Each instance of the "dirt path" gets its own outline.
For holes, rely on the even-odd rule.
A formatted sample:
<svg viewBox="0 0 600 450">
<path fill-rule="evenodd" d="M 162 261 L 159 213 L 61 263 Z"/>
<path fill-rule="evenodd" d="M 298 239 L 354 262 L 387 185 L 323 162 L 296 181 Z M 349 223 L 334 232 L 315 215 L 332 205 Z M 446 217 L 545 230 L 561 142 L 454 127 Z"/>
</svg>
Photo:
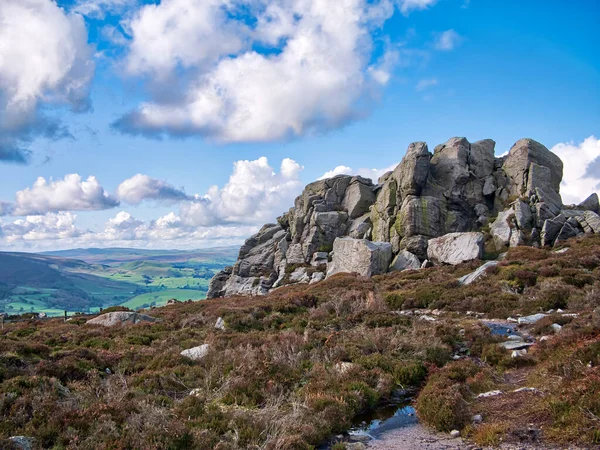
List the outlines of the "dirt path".
<svg viewBox="0 0 600 450">
<path fill-rule="evenodd" d="M 452 438 L 447 434 L 438 433 L 431 431 L 425 427 L 419 424 L 391 431 L 382 435 L 379 439 L 368 442 L 368 449 L 379 450 L 411 450 L 415 449 L 434 450 L 453 450 L 472 449 L 476 447 L 466 444 L 459 438 Z"/>
</svg>

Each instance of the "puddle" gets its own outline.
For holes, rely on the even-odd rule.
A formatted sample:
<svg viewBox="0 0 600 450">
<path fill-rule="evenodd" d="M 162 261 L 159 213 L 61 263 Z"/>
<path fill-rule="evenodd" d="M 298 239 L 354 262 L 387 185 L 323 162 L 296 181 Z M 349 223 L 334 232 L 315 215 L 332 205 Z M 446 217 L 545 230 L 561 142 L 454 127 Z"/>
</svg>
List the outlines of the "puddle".
<svg viewBox="0 0 600 450">
<path fill-rule="evenodd" d="M 382 434 L 401 428 L 416 425 L 418 421 L 415 410 L 412 406 L 412 401 L 414 392 L 402 391 L 398 391 L 392 397 L 387 404 L 381 406 L 374 410 L 360 415 L 355 418 L 353 422 L 353 426 L 342 436 L 337 436 L 326 444 L 318 447 L 319 450 L 323 450 L 330 449 L 333 444 L 337 442 L 367 442 L 371 440 L 380 438 Z"/>
<path fill-rule="evenodd" d="M 492 335 L 497 336 L 501 336 L 506 337 L 510 335 L 520 335 L 516 330 L 516 324 L 508 323 L 503 323 L 491 322 L 483 321 L 482 323 L 490 329 Z"/>
<path fill-rule="evenodd" d="M 359 437 L 364 436 L 376 439 L 387 432 L 408 426 L 416 425 L 418 422 L 415 409 L 410 404 L 410 400 L 403 405 L 391 405 L 377 410 L 368 415 L 357 418 L 360 422 L 348 431 L 349 437 Z"/>
</svg>

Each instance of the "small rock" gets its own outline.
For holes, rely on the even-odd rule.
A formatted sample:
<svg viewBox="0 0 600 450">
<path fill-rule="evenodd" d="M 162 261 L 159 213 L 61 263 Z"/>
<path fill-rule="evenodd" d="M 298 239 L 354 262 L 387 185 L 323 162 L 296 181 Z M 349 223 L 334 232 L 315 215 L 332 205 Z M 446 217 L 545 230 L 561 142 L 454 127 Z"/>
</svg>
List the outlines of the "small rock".
<svg viewBox="0 0 600 450">
<path fill-rule="evenodd" d="M 482 393 L 476 396 L 476 398 L 485 398 L 497 396 L 502 395 L 502 391 L 498 390 L 492 390 L 494 391 L 490 391 L 483 393 Z"/>
<path fill-rule="evenodd" d="M 452 430 L 450 433 L 451 438 L 456 438 L 460 437 L 460 431 L 458 430 Z"/>
<path fill-rule="evenodd" d="M 562 328 L 562 326 L 556 323 L 554 323 L 551 325 L 551 329 L 552 329 L 554 333 L 558 333 L 561 332 Z"/>
<path fill-rule="evenodd" d="M 527 350 L 526 349 L 523 349 L 519 350 L 514 350 L 512 351 L 511 356 L 512 358 L 516 358 L 524 356 L 527 354 Z"/>
<path fill-rule="evenodd" d="M 555 251 L 553 252 L 557 254 L 562 254 L 568 252 L 569 250 L 568 246 L 567 248 L 563 248 Z"/>
<path fill-rule="evenodd" d="M 481 424 L 483 421 L 482 415 L 478 414 L 472 417 L 472 422 L 475 424 Z"/>
<path fill-rule="evenodd" d="M 199 396 L 201 394 L 202 390 L 199 388 L 195 388 L 190 391 L 189 396 Z"/>
<path fill-rule="evenodd" d="M 514 323 L 518 323 L 518 319 L 512 317 L 508 317 L 507 320 L 509 322 Z"/>
<path fill-rule="evenodd" d="M 195 361 L 203 359 L 208 353 L 209 349 L 209 344 L 204 344 L 199 346 L 184 350 L 180 353 L 182 357 L 183 356 Z"/>
<path fill-rule="evenodd" d="M 522 336 L 518 335 L 511 335 L 507 336 L 507 338 L 512 341 L 522 341 L 524 340 Z"/>
<path fill-rule="evenodd" d="M 219 317 L 216 322 L 214 327 L 217 329 L 221 330 L 225 330 L 225 324 L 224 320 L 220 317 Z"/>
<path fill-rule="evenodd" d="M 521 388 L 520 388 L 513 390 L 513 393 L 527 392 L 534 393 L 541 393 L 537 388 L 529 387 L 523 387 Z"/>
<path fill-rule="evenodd" d="M 551 338 L 548 336 L 543 336 L 538 339 L 542 342 L 549 340 Z"/>
<path fill-rule="evenodd" d="M 537 313 L 539 314 L 536 314 L 519 318 L 518 321 L 519 324 L 534 324 L 540 320 L 546 317 L 548 315 L 541 313 Z"/>
<path fill-rule="evenodd" d="M 435 322 L 437 319 L 428 315 L 421 315 L 419 318 L 419 319 L 431 322 Z"/>
<path fill-rule="evenodd" d="M 499 344 L 499 346 L 504 348 L 507 350 L 520 350 L 525 349 L 533 345 L 533 343 L 529 343 L 522 341 L 506 341 L 508 342 L 503 342 Z"/>
</svg>

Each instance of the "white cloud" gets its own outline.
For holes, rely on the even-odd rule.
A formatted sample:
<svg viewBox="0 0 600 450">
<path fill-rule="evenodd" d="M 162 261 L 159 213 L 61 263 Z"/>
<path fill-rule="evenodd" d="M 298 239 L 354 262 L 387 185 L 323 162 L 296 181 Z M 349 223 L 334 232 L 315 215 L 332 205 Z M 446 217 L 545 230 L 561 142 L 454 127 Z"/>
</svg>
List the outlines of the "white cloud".
<svg viewBox="0 0 600 450">
<path fill-rule="evenodd" d="M 405 15 L 407 15 L 411 12 L 415 10 L 424 10 L 436 4 L 438 0 L 398 0 L 398 4 L 401 12 Z"/>
<path fill-rule="evenodd" d="M 187 68 L 206 65 L 214 62 L 221 56 L 235 53 L 242 49 L 243 44 L 240 32 L 235 26 L 235 22 L 228 20 L 227 12 L 233 10 L 233 1 L 227 0 L 163 0 L 160 4 L 143 6 L 129 23 L 129 28 L 133 38 L 126 63 L 126 70 L 131 74 L 148 74 L 166 78 L 177 67 Z"/>
<path fill-rule="evenodd" d="M 561 195 L 565 204 L 578 204 L 591 194 L 600 190 L 600 140 L 594 136 L 590 136 L 581 143 L 567 142 L 569 143 L 560 143 L 552 147 L 551 151 L 558 155 L 564 163 L 563 179 L 561 185 Z"/>
<path fill-rule="evenodd" d="M 432 79 L 424 79 L 419 81 L 416 86 L 416 90 L 418 91 L 422 91 L 435 86 L 439 84 L 438 80 L 434 78 Z"/>
<path fill-rule="evenodd" d="M 65 212 L 59 213 L 50 213 L 46 215 L 34 215 L 8 223 L 0 222 L 0 227 L 4 240 L 9 244 L 16 241 L 25 241 L 52 240 L 72 238 L 81 236 L 82 232 L 76 228 L 75 223 L 76 216 L 71 213 Z"/>
<path fill-rule="evenodd" d="M 300 192 L 302 186 L 298 176 L 303 167 L 291 159 L 286 158 L 282 161 L 279 174 L 270 166 L 265 156 L 253 161 L 238 161 L 234 163 L 234 170 L 227 184 L 221 190 L 216 186 L 212 187 L 204 197 L 197 197 L 194 201 L 183 203 L 180 207 L 180 214 L 182 222 L 189 226 L 208 226 L 222 224 L 261 224 L 267 221 L 271 221 L 286 209 L 292 206 L 293 200 Z"/>
<path fill-rule="evenodd" d="M 29 216 L 9 222 L 0 221 L 0 248 L 7 250 L 17 250 L 40 251 L 52 249 L 63 249 L 79 247 L 112 247 L 116 246 L 142 248 L 196 248 L 212 246 L 239 244 L 248 236 L 258 231 L 259 226 L 224 226 L 200 227 L 184 226 L 178 216 L 172 212 L 156 220 L 146 221 L 139 220 L 124 211 L 120 211 L 113 218 L 109 219 L 101 231 L 82 230 L 76 226 L 76 216 L 70 212 L 50 213 L 45 215 Z"/>
<path fill-rule="evenodd" d="M 104 19 L 107 14 L 118 14 L 137 4 L 137 0 L 77 0 L 72 9 L 76 13 L 96 19 Z"/>
<path fill-rule="evenodd" d="M 31 188 L 27 188 L 16 193 L 16 200 L 13 206 L 12 215 L 19 216 L 44 214 L 48 212 L 69 211 L 92 211 L 108 209 L 118 206 L 118 201 L 107 193 L 94 176 L 90 176 L 87 180 L 83 180 L 79 174 L 68 174 L 61 180 L 54 181 L 39 177 Z"/>
<path fill-rule="evenodd" d="M 0 5 L 0 43 L 7 43 L 0 46 L 0 160 L 26 161 L 28 154 L 26 147 L 27 142 L 39 135 L 51 138 L 67 137 L 68 131 L 55 120 L 50 119 L 39 110 L 43 105 L 66 105 L 76 112 L 88 110 L 90 105 L 89 92 L 95 66 L 92 60 L 93 49 L 87 42 L 87 32 L 83 18 L 77 14 L 68 14 L 52 0 L 1 0 Z"/>
<path fill-rule="evenodd" d="M 333 2 L 329 0 L 164 0 L 158 5 L 145 5 L 130 24 L 132 40 L 125 64 L 129 75 L 151 75 L 154 98 L 113 124 L 120 130 L 132 133 L 202 135 L 226 142 L 278 140 L 337 127 L 363 114 L 377 87 L 389 81 L 395 58 L 393 49 L 372 66 L 373 53 L 372 30 L 381 25 L 394 12 L 391 1 L 347 0 Z M 422 8 L 435 2 L 406 0 L 398 5 L 404 11 Z M 190 83 L 172 83 L 172 75 L 185 71 Z M 237 8 L 244 8 L 245 19 L 236 18 Z M 170 91 L 169 100 L 164 100 L 165 89 Z"/>
<path fill-rule="evenodd" d="M 117 197 L 122 201 L 132 204 L 139 204 L 145 200 L 152 200 L 160 202 L 176 202 L 189 199 L 191 198 L 181 189 L 179 189 L 163 181 L 142 174 L 138 174 L 124 181 L 117 187 Z"/>
<path fill-rule="evenodd" d="M 339 175 L 358 175 L 367 178 L 371 179 L 375 183 L 377 183 L 378 178 L 389 171 L 393 171 L 398 164 L 397 163 L 381 169 L 373 169 L 363 168 L 355 170 L 348 166 L 340 165 L 329 171 L 323 174 L 319 179 L 325 179 L 333 177 Z"/>
<path fill-rule="evenodd" d="M 443 51 L 448 51 L 452 50 L 462 42 L 462 38 L 453 28 L 438 34 L 435 43 L 435 49 Z"/>
</svg>

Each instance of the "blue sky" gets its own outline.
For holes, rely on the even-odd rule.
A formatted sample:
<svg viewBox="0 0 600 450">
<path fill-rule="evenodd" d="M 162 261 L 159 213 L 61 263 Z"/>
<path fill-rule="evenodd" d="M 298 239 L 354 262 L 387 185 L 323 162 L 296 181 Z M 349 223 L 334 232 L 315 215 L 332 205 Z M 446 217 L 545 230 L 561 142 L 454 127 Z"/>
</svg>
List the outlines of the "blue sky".
<svg viewBox="0 0 600 450">
<path fill-rule="evenodd" d="M 168 0 L 141 3 L 134 0 L 7 1 L 0 5 L 0 22 L 12 24 L 0 32 L 0 40 L 20 43 L 17 56 L 0 46 L 0 143 L 0 213 L 0 249 L 37 250 L 78 246 L 194 247 L 236 243 L 289 207 L 303 185 L 330 171 L 376 174 L 400 161 L 410 141 L 423 140 L 432 148 L 453 136 L 465 136 L 471 141 L 494 138 L 499 156 L 521 137 L 531 137 L 567 156 L 563 197 L 566 203 L 597 190 L 600 125 L 600 35 L 597 31 L 600 4 L 594 0 L 565 1 L 495 2 L 479 0 L 344 0 L 335 7 L 322 0 Z"/>
</svg>

